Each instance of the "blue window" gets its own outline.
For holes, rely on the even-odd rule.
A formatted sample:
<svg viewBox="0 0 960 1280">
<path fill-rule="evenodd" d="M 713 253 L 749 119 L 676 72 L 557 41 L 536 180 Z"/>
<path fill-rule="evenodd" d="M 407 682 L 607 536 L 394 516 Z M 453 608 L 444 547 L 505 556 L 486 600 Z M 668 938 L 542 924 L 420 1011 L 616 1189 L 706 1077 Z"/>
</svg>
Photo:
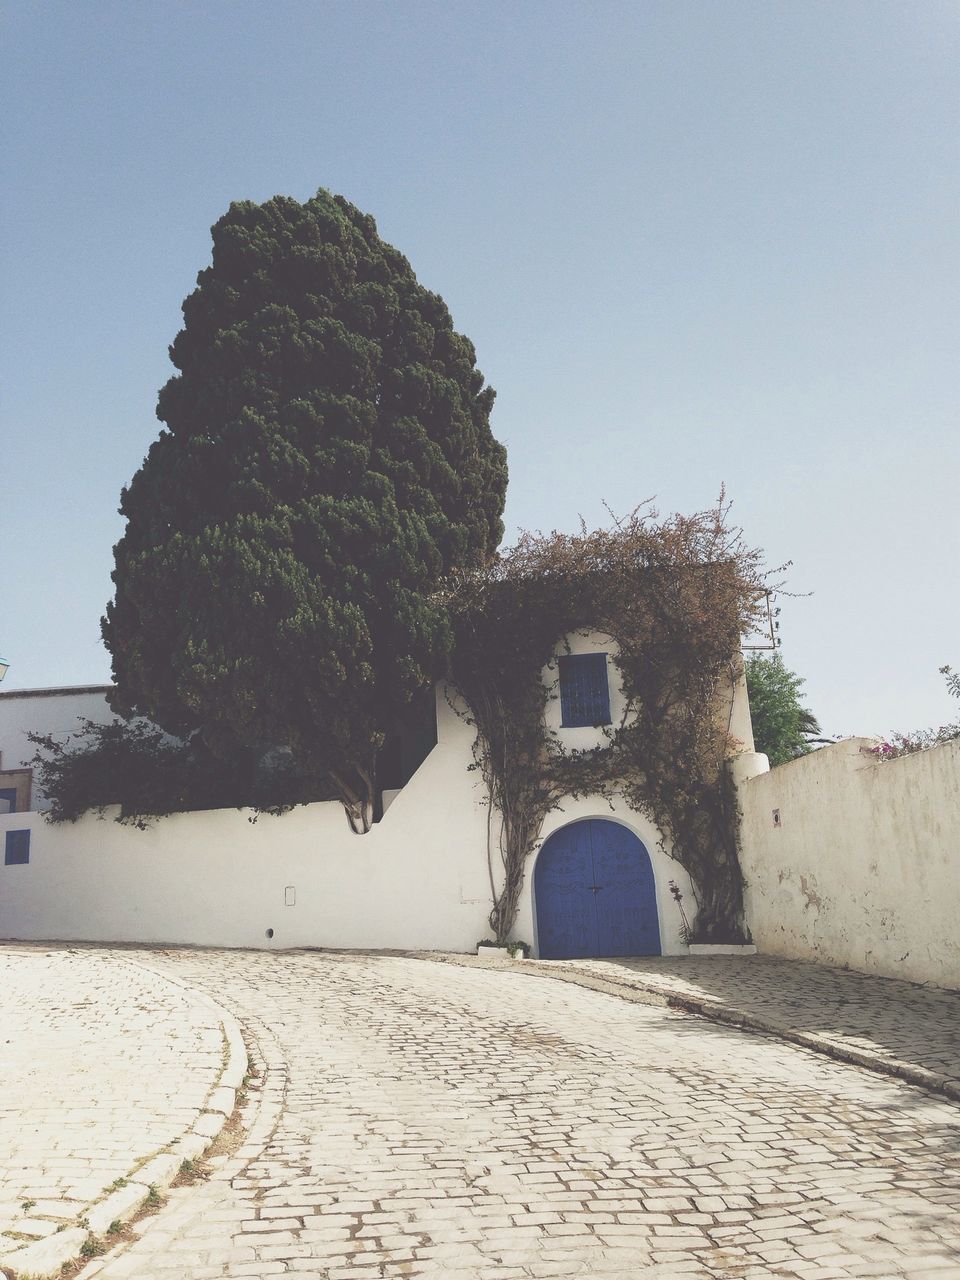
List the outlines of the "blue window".
<svg viewBox="0 0 960 1280">
<path fill-rule="evenodd" d="M 0 807 L 0 812 L 15 813 L 17 810 L 17 788 L 0 788 L 0 805 L 6 800 L 6 807 Z"/>
<path fill-rule="evenodd" d="M 5 846 L 5 865 L 20 865 L 29 863 L 30 835 L 30 830 L 11 830 L 6 833 Z"/>
<path fill-rule="evenodd" d="M 606 652 L 560 656 L 559 668 L 562 726 L 567 727 L 604 725 L 611 723 Z"/>
</svg>

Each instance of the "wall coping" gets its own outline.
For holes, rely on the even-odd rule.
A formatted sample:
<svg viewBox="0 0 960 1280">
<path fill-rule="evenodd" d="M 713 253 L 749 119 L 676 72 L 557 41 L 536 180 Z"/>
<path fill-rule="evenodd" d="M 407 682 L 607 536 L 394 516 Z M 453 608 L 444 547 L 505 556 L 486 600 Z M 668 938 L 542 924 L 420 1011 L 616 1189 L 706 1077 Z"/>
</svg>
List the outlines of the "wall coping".
<svg viewBox="0 0 960 1280">
<path fill-rule="evenodd" d="M 54 687 L 44 687 L 31 689 L 0 691 L 0 701 L 22 698 L 37 698 L 70 695 L 77 696 L 98 693 L 106 693 L 112 690 L 115 686 L 111 684 L 102 684 L 98 685 L 89 685 Z"/>
</svg>

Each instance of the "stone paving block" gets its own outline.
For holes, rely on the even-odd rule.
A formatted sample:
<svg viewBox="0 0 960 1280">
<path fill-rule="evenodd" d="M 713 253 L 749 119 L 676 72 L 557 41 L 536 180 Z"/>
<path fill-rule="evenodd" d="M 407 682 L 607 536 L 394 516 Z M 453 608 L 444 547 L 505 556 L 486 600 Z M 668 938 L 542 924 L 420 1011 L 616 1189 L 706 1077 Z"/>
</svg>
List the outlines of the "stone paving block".
<svg viewBox="0 0 960 1280">
<path fill-rule="evenodd" d="M 79 1249 L 87 1237 L 87 1230 L 73 1227 L 18 1249 L 0 1253 L 0 1264 L 12 1268 L 15 1273 L 33 1276 L 39 1280 L 59 1273 L 62 1264 L 70 1260 L 79 1253 Z"/>
<path fill-rule="evenodd" d="M 194 1132 L 189 1132 L 178 1138 L 172 1145 L 172 1149 L 181 1160 L 193 1160 L 203 1155 L 210 1145 L 210 1138 Z"/>
<path fill-rule="evenodd" d="M 53 1200 L 38 1199 L 33 1206 L 30 1212 L 48 1219 L 53 1219 L 57 1221 L 71 1221 L 82 1215 L 86 1205 L 83 1201 L 61 1199 Z M 0 1209 L 0 1217 L 4 1211 Z"/>
<path fill-rule="evenodd" d="M 192 1130 L 195 1135 L 209 1140 L 217 1136 L 223 1127 L 224 1121 L 224 1115 L 218 1112 L 204 1112 L 193 1123 Z"/>
<path fill-rule="evenodd" d="M 136 1180 L 148 1187 L 153 1186 L 160 1188 L 166 1188 L 179 1171 L 183 1158 L 179 1153 L 175 1154 L 161 1153 L 136 1170 Z"/>
<path fill-rule="evenodd" d="M 132 1182 L 115 1191 L 103 1201 L 90 1208 L 86 1215 L 90 1231 L 97 1235 L 102 1235 L 114 1221 L 126 1221 L 142 1204 L 148 1193 L 148 1186 L 137 1182 Z"/>
<path fill-rule="evenodd" d="M 227 1275 L 231 1277 L 251 1277 L 259 1280 L 263 1277 L 282 1274 L 287 1270 L 283 1263 L 275 1261 L 271 1262 L 265 1261 L 248 1263 L 244 1262 L 227 1264 Z"/>
<path fill-rule="evenodd" d="M 58 1230 L 58 1222 L 26 1217 L 15 1220 L 15 1229 L 17 1234 L 39 1239 L 52 1235 Z"/>
<path fill-rule="evenodd" d="M 236 1101 L 236 1090 L 222 1085 L 213 1090 L 204 1104 L 204 1110 L 219 1113 L 225 1117 L 230 1115 L 234 1109 Z"/>
</svg>

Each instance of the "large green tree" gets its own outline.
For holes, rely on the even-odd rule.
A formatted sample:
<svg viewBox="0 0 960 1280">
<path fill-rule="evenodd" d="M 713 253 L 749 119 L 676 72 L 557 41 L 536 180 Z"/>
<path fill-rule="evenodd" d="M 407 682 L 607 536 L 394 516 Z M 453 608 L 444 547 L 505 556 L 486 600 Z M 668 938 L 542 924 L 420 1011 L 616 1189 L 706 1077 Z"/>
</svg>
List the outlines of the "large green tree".
<svg viewBox="0 0 960 1280">
<path fill-rule="evenodd" d="M 813 713 L 802 705 L 802 692 L 805 681 L 787 668 L 778 652 L 769 657 L 753 652 L 745 661 L 745 671 L 756 750 L 767 755 L 772 766 L 780 765 L 810 752 L 815 742 L 825 740 L 817 737 L 821 732 L 819 724 Z"/>
<path fill-rule="evenodd" d="M 494 393 L 477 368 L 472 342 L 455 331 L 443 299 L 421 286 L 404 256 L 379 238 L 374 221 L 340 197 L 322 190 L 306 203 L 278 196 L 264 204 L 238 203 L 212 228 L 214 257 L 183 306 L 185 324 L 169 351 L 178 372 L 160 392 L 157 414 L 165 426 L 121 500 L 127 528 L 116 548 L 115 595 L 102 625 L 117 683 L 115 709 L 143 714 L 172 733 L 201 732 L 209 748 L 222 755 L 261 743 L 289 748 L 299 768 L 319 781 L 332 780 L 355 830 L 368 830 L 373 812 L 376 758 L 385 730 L 418 690 L 440 672 L 451 644 L 451 625 L 436 586 L 446 573 L 484 563 L 500 543 L 506 480 L 505 452 L 488 427 Z"/>
</svg>

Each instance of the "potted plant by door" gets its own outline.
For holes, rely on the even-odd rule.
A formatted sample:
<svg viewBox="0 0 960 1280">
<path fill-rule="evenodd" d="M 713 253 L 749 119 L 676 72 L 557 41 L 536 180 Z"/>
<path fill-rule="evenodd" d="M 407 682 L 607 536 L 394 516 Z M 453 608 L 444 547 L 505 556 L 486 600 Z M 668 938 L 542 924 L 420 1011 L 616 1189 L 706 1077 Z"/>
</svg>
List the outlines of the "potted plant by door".
<svg viewBox="0 0 960 1280">
<path fill-rule="evenodd" d="M 494 939 L 483 939 L 477 942 L 476 952 L 479 957 L 488 959 L 509 958 L 509 951 L 506 945 L 501 946 Z"/>
<path fill-rule="evenodd" d="M 501 945 L 492 939 L 482 939 L 477 944 L 477 955 L 489 959 L 524 959 L 530 954 L 530 945 L 522 941 L 510 941 Z"/>
</svg>

